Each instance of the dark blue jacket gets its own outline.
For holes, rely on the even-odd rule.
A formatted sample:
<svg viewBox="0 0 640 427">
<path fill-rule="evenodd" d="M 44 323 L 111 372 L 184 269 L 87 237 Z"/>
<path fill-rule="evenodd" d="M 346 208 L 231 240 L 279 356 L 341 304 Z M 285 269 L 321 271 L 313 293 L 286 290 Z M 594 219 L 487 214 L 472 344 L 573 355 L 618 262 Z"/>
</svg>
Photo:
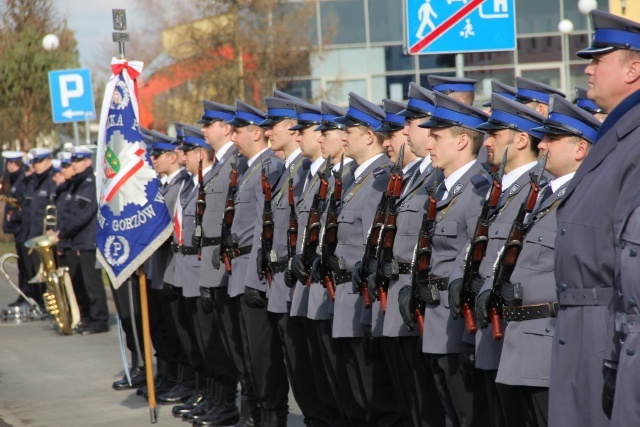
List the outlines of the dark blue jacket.
<svg viewBox="0 0 640 427">
<path fill-rule="evenodd" d="M 56 189 L 55 203 L 57 207 L 57 216 L 58 230 L 60 230 L 63 224 L 65 224 L 71 221 L 71 210 L 67 207 L 71 202 L 73 197 L 72 192 L 73 187 L 71 181 L 66 181 Z M 57 245 L 58 249 L 63 250 L 70 250 L 72 247 L 70 238 L 60 238 L 60 239 Z"/>
<path fill-rule="evenodd" d="M 71 184 L 71 198 L 68 203 L 65 203 L 65 211 L 64 218 L 66 218 L 64 223 L 59 224 L 60 231 L 59 236 L 60 239 L 70 239 L 73 250 L 96 250 L 96 236 L 97 226 L 96 219 L 98 207 L 96 192 L 94 171 L 93 167 L 89 167 L 83 172 L 75 176 L 70 180 Z"/>
<path fill-rule="evenodd" d="M 33 174 L 28 181 L 22 206 L 23 216 L 22 220 L 25 227 L 24 231 L 26 235 L 24 241 L 37 236 L 44 234 L 44 229 L 43 222 L 45 217 L 47 205 L 54 204 L 55 191 L 57 187 L 53 179 L 54 170 L 51 168 L 41 174 Z"/>
<path fill-rule="evenodd" d="M 17 208 L 12 206 L 8 203 L 5 204 L 3 227 L 3 232 L 6 234 L 14 234 L 16 241 L 20 237 L 22 228 L 22 211 Z M 21 204 L 24 197 L 26 182 L 23 170 L 20 169 L 13 173 L 9 174 L 9 180 L 11 187 L 7 195 L 8 197 L 17 199 Z"/>
</svg>

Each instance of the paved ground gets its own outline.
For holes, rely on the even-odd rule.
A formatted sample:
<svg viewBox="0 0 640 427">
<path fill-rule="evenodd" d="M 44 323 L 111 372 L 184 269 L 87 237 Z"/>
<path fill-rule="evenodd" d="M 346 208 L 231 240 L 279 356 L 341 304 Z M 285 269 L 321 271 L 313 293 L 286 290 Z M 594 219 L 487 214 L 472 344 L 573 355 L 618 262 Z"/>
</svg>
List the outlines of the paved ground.
<svg viewBox="0 0 640 427">
<path fill-rule="evenodd" d="M 123 372 L 114 315 L 111 316 L 111 332 L 86 336 L 59 336 L 51 327 L 48 321 L 42 321 L 19 324 L 0 323 L 0 427 L 17 426 L 41 427 L 76 426 L 109 427 L 136 427 L 150 424 L 149 409 L 145 400 L 135 395 L 135 391 L 114 391 L 111 387 L 112 382 L 122 377 Z M 158 426 L 184 426 L 189 425 L 171 416 L 171 406 L 159 406 Z M 17 297 L 17 293 L 6 283 L 4 277 L 0 275 L 0 308 L 4 308 Z M 294 399 L 290 396 L 289 426 L 303 426 L 302 417 Z M 7 262 L 10 272 L 15 277 L 14 263 Z M 116 313 L 110 298 L 109 303 L 110 313 Z"/>
</svg>

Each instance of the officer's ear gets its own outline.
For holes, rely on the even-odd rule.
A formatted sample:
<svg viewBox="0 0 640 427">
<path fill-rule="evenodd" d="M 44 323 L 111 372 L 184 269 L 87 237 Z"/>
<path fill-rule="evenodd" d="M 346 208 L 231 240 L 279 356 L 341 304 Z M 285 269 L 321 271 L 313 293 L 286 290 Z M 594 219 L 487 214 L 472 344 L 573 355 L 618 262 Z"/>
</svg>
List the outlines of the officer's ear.
<svg viewBox="0 0 640 427">
<path fill-rule="evenodd" d="M 574 153 L 574 158 L 576 162 L 582 162 L 589 152 L 591 148 L 591 144 L 587 141 L 583 139 L 581 139 L 575 144 Z"/>
<path fill-rule="evenodd" d="M 535 107 L 536 112 L 537 112 L 545 117 L 548 117 L 548 105 L 538 102 L 536 108 Z"/>
<path fill-rule="evenodd" d="M 457 144 L 457 149 L 458 151 L 462 151 L 469 145 L 471 141 L 470 136 L 466 133 L 461 133 Z"/>
<path fill-rule="evenodd" d="M 515 141 L 516 149 L 520 150 L 524 150 L 528 148 L 528 144 L 532 143 L 531 142 L 529 135 L 525 132 L 517 132 L 514 139 Z"/>
<path fill-rule="evenodd" d="M 625 74 L 625 83 L 629 84 L 634 83 L 640 79 L 640 53 L 631 51 L 626 51 L 621 54 L 625 55 L 627 71 Z"/>
</svg>

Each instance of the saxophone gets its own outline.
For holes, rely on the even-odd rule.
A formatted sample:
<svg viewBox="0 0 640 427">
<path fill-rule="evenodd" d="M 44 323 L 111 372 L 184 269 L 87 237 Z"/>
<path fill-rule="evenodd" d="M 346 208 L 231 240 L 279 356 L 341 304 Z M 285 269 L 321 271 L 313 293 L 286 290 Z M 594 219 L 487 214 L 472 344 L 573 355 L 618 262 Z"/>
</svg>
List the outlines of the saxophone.
<svg viewBox="0 0 640 427">
<path fill-rule="evenodd" d="M 26 247 L 37 252 L 41 261 L 41 274 L 46 283 L 47 291 L 43 295 L 45 305 L 48 312 L 52 316 L 59 331 L 65 335 L 70 335 L 79 322 L 80 318 L 79 308 L 74 293 L 69 273 L 68 267 L 58 267 L 56 249 L 56 236 L 51 234 L 46 234 L 48 227 L 56 227 L 56 207 L 48 204 L 44 221 L 45 234 L 33 238 L 24 243 Z"/>
</svg>

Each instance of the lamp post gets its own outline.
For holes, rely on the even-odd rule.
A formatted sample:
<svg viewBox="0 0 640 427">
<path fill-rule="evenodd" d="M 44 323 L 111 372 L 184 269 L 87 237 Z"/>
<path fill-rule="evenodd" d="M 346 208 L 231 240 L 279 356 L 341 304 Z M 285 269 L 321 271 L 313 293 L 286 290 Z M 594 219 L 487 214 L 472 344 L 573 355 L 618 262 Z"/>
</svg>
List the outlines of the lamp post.
<svg viewBox="0 0 640 427">
<path fill-rule="evenodd" d="M 569 34 L 573 32 L 574 28 L 574 25 L 571 20 L 567 19 L 562 19 L 558 25 L 558 31 L 563 35 L 562 44 L 562 52 L 564 71 L 564 91 L 567 95 L 571 91 L 570 84 L 570 75 L 569 52 Z"/>
<path fill-rule="evenodd" d="M 592 38 L 591 19 L 590 21 L 589 15 L 592 10 L 597 9 L 598 5 L 597 4 L 597 0 L 579 0 L 577 5 L 580 12 L 587 17 L 588 44 L 590 43 Z"/>
</svg>

